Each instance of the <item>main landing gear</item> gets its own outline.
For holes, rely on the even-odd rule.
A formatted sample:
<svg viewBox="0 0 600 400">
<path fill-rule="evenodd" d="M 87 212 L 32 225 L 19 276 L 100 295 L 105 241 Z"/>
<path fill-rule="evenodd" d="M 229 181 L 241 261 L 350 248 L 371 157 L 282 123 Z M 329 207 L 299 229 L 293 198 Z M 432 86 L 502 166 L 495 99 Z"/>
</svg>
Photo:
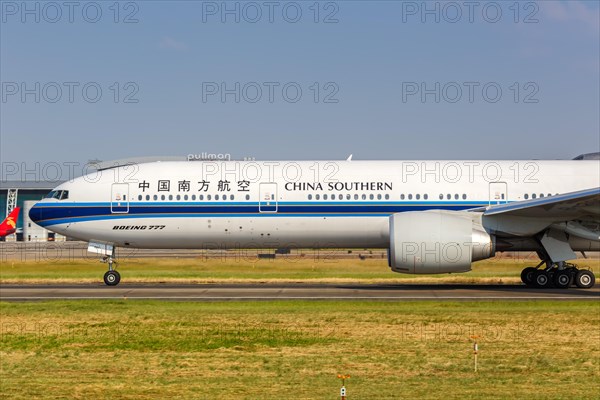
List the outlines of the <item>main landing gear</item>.
<svg viewBox="0 0 600 400">
<path fill-rule="evenodd" d="M 593 272 L 588 270 L 579 270 L 576 265 L 563 262 L 553 263 L 545 261 L 541 261 L 536 267 L 527 267 L 521 273 L 521 278 L 522 282 L 529 287 L 547 288 L 551 287 L 562 288 L 566 289 L 574 285 L 579 288 L 588 289 L 594 286 L 595 280 L 595 276 Z M 547 268 L 541 268 L 545 263 Z"/>
<path fill-rule="evenodd" d="M 118 271 L 116 271 L 116 260 L 111 256 L 104 256 L 101 261 L 108 264 L 108 271 L 104 275 L 104 283 L 109 286 L 115 286 L 119 284 L 120 280 L 120 275 Z"/>
</svg>

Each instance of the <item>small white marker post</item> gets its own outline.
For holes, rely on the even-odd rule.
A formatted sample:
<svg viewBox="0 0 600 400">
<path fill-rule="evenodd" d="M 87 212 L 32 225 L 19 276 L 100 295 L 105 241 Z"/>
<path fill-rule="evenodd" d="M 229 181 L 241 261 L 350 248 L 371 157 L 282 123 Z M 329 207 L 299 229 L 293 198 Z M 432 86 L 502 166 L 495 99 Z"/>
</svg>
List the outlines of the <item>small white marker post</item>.
<svg viewBox="0 0 600 400">
<path fill-rule="evenodd" d="M 342 386 L 340 390 L 340 394 L 341 400 L 346 400 L 346 395 L 345 380 L 351 377 L 349 376 L 351 375 L 344 375 L 338 374 L 337 377 L 342 380 Z"/>
<path fill-rule="evenodd" d="M 477 339 L 480 337 L 476 335 L 473 335 L 469 337 L 473 340 L 473 344 L 474 364 L 474 371 L 477 372 L 478 370 L 478 365 L 477 361 L 478 355 L 478 346 Z"/>
</svg>

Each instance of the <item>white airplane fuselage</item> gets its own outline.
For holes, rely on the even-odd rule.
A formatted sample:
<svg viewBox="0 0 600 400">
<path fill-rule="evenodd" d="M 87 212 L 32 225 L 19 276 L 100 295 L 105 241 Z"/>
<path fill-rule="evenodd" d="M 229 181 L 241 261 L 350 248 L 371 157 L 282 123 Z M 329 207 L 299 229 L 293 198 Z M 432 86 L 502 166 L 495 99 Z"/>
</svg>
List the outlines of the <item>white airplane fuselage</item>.
<svg viewBox="0 0 600 400">
<path fill-rule="evenodd" d="M 29 214 L 34 221 L 52 231 L 85 241 L 110 243 L 116 246 L 138 248 L 386 248 L 390 246 L 390 215 L 407 211 L 442 210 L 466 210 L 578 191 L 600 186 L 600 160 L 554 161 L 476 161 L 275 161 L 271 162 L 237 161 L 206 161 L 156 162 L 111 168 L 78 178 L 58 186 L 50 197 L 38 202 Z M 600 250 L 599 241 L 578 239 L 573 242 L 573 250 Z M 535 250 L 525 242 L 515 245 L 515 250 Z"/>
</svg>

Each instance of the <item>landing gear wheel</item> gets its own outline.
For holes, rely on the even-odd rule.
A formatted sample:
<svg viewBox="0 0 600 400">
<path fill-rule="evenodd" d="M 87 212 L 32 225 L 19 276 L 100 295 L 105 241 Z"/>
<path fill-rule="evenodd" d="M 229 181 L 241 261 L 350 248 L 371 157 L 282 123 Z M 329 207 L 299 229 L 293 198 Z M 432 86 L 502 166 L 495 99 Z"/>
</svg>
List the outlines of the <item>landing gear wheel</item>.
<svg viewBox="0 0 600 400">
<path fill-rule="evenodd" d="M 579 270 L 575 276 L 575 283 L 577 287 L 587 289 L 593 287 L 595 282 L 595 278 L 594 274 L 590 271 L 586 270 Z"/>
<path fill-rule="evenodd" d="M 556 272 L 554 276 L 554 285 L 558 288 L 564 289 L 568 288 L 571 284 L 572 279 L 572 275 L 570 271 L 565 270 L 561 270 L 561 271 Z"/>
<path fill-rule="evenodd" d="M 550 277 L 548 273 L 546 271 L 542 270 L 537 270 L 533 275 L 533 282 L 537 287 L 542 288 L 546 288 L 550 286 Z"/>
<path fill-rule="evenodd" d="M 537 270 L 536 268 L 532 267 L 526 267 L 521 273 L 521 279 L 523 283 L 527 286 L 532 286 L 533 284 L 533 278 L 534 274 Z"/>
<path fill-rule="evenodd" d="M 105 272 L 104 279 L 104 283 L 109 286 L 117 286 L 120 281 L 120 275 L 117 271 L 113 270 L 112 270 Z"/>
</svg>

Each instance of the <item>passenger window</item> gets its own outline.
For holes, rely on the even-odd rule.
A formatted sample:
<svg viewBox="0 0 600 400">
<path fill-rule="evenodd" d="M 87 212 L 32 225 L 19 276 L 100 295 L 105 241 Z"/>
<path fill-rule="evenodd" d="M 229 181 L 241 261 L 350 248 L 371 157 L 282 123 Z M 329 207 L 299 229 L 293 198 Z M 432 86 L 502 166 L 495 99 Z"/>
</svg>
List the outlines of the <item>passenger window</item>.
<svg viewBox="0 0 600 400">
<path fill-rule="evenodd" d="M 161 195 L 161 200 L 165 201 L 163 200 L 165 200 L 165 195 Z"/>
<path fill-rule="evenodd" d="M 463 194 L 462 197 L 463 200 L 466 200 L 467 199 L 467 195 L 465 194 Z"/>
<path fill-rule="evenodd" d="M 443 200 L 444 196 L 443 194 L 440 194 L 439 197 L 440 200 Z"/>
<path fill-rule="evenodd" d="M 169 200 L 173 200 L 173 195 L 169 195 Z"/>
<path fill-rule="evenodd" d="M 424 197 L 425 200 L 429 199 L 428 198 L 428 194 L 425 194 Z"/>
<path fill-rule="evenodd" d="M 312 200 L 312 194 L 308 194 L 308 200 Z"/>
<path fill-rule="evenodd" d="M 230 200 L 234 200 L 234 195 L 232 195 L 234 194 L 230 195 Z"/>
<path fill-rule="evenodd" d="M 529 199 L 529 194 L 524 194 L 524 199 L 527 199 L 525 200 Z"/>
<path fill-rule="evenodd" d="M 153 198 L 155 201 L 158 200 L 158 196 L 155 194 L 153 197 Z"/>
<path fill-rule="evenodd" d="M 370 194 L 369 198 L 371 199 L 369 200 L 374 200 L 374 194 Z"/>
<path fill-rule="evenodd" d="M 390 196 L 389 194 L 385 194 L 385 199 L 388 200 L 389 200 Z"/>
<path fill-rule="evenodd" d="M 318 194 L 316 194 L 315 197 L 316 200 L 320 200 L 320 195 Z"/>
<path fill-rule="evenodd" d="M 366 200 L 367 197 L 366 194 L 362 194 L 362 200 Z"/>
<path fill-rule="evenodd" d="M 142 199 L 142 195 L 138 195 L 138 200 L 141 201 Z"/>
<path fill-rule="evenodd" d="M 326 194 L 323 195 L 323 200 L 327 200 L 328 199 L 328 195 Z"/>
<path fill-rule="evenodd" d="M 354 200 L 358 200 L 359 198 L 358 194 L 355 194 L 354 196 Z"/>
<path fill-rule="evenodd" d="M 420 194 L 416 194 L 416 199 L 419 200 L 420 200 Z"/>
<path fill-rule="evenodd" d="M 380 194 L 378 194 L 377 197 L 378 200 L 381 200 L 382 199 L 382 195 Z"/>
<path fill-rule="evenodd" d="M 176 201 L 177 199 L 179 201 L 181 198 L 180 194 L 179 196 L 178 194 L 176 197 Z"/>
<path fill-rule="evenodd" d="M 347 200 L 351 200 L 351 195 L 349 194 L 347 194 L 346 197 Z"/>
<path fill-rule="evenodd" d="M 405 194 L 401 194 L 400 199 L 403 200 L 405 199 Z"/>
<path fill-rule="evenodd" d="M 245 200 L 249 200 L 250 199 L 250 195 L 246 194 L 245 198 L 247 199 Z"/>
<path fill-rule="evenodd" d="M 146 201 L 149 201 L 150 199 L 150 195 L 146 195 Z"/>
<path fill-rule="evenodd" d="M 412 194 L 408 194 L 408 199 L 411 200 L 412 200 L 413 196 Z"/>
</svg>

